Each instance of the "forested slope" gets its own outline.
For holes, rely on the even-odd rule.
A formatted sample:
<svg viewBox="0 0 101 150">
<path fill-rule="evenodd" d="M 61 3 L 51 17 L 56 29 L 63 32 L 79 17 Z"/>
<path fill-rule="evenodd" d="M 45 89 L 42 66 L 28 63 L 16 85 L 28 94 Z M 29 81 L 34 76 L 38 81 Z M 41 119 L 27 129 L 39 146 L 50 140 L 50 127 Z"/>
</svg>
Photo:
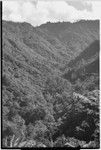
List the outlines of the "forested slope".
<svg viewBox="0 0 101 150">
<path fill-rule="evenodd" d="M 99 148 L 99 20 L 91 21 L 85 21 L 83 20 L 75 23 L 64 22 L 62 23 L 47 23 L 38 27 L 34 27 L 27 23 L 16 23 L 8 21 L 3 21 L 3 38 L 2 61 L 2 107 L 3 115 L 2 120 L 3 132 L 2 130 L 3 138 L 2 143 L 4 147 L 75 147 L 82 147 Z"/>
</svg>

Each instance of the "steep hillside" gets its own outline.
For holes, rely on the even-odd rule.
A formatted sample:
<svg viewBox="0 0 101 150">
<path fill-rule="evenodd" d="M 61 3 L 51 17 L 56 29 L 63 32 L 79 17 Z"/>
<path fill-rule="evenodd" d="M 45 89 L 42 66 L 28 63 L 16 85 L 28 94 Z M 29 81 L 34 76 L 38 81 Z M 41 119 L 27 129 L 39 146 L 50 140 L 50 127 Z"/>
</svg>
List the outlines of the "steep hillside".
<svg viewBox="0 0 101 150">
<path fill-rule="evenodd" d="M 3 114 L 2 121 L 2 136 L 3 134 L 2 144 L 4 148 L 13 147 L 77 147 L 82 147 L 99 148 L 99 22 L 97 21 L 81 21 L 74 23 L 65 22 L 61 23 L 50 23 L 44 24 L 38 27 L 34 27 L 26 22 L 22 23 L 16 23 L 9 21 L 3 21 L 3 33 L 2 66 L 2 110 Z"/>
<path fill-rule="evenodd" d="M 99 49 L 100 49 L 99 45 L 99 41 L 97 41 L 99 40 L 95 41 L 88 47 L 82 52 L 81 52 L 79 56 L 78 56 L 73 60 L 70 61 L 67 68 L 68 68 L 68 71 L 65 72 L 63 76 L 65 77 L 63 78 L 66 78 L 71 81 L 76 81 L 78 79 L 84 80 L 88 77 L 89 77 L 93 74 L 95 74 L 99 76 Z"/>
<path fill-rule="evenodd" d="M 3 40 L 7 39 L 7 36 L 9 36 L 9 39 L 16 43 L 18 40 L 20 46 L 23 45 L 23 47 L 30 49 L 31 53 L 33 52 L 35 58 L 35 56 L 38 56 L 40 60 L 41 61 L 46 63 L 46 64 L 54 67 L 56 65 L 63 64 L 65 62 L 69 61 L 71 56 L 66 50 L 65 46 L 55 37 L 51 36 L 40 29 L 37 29 L 26 23 L 21 23 L 23 24 L 9 22 L 5 22 L 3 23 L 5 34 L 5 39 Z"/>
<path fill-rule="evenodd" d="M 68 65 L 69 67 L 73 67 L 75 65 L 82 59 L 86 62 L 94 57 L 94 56 L 99 55 L 99 48 L 100 50 L 99 42 L 100 41 L 96 40 L 91 44 L 81 53 L 80 54 L 80 55 L 76 57 L 76 59 L 70 61 Z"/>
</svg>

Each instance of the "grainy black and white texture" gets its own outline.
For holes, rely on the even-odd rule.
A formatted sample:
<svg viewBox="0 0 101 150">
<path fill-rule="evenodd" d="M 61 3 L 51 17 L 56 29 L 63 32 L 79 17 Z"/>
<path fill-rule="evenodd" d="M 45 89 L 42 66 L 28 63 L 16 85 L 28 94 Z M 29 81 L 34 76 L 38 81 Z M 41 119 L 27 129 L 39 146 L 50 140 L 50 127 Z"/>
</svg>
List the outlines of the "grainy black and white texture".
<svg viewBox="0 0 101 150">
<path fill-rule="evenodd" d="M 99 54 L 100 46 L 99 28 L 100 24 L 99 20 L 81 20 L 74 23 L 66 22 L 60 22 L 52 23 L 50 22 L 34 27 L 30 24 L 26 22 L 20 23 L 22 22 L 4 21 L 3 19 L 2 25 L 3 29 L 2 30 L 3 37 L 2 44 L 2 148 L 44 147 L 64 147 L 95 148 L 99 148 L 100 144 L 99 129 L 100 124 L 99 123 Z"/>
</svg>

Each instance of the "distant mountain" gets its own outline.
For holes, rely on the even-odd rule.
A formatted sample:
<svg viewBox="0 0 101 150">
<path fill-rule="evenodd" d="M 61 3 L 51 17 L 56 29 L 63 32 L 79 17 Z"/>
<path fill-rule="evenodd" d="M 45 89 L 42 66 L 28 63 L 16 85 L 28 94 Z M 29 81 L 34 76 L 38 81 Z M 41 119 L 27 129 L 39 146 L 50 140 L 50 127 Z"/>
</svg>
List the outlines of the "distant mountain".
<svg viewBox="0 0 101 150">
<path fill-rule="evenodd" d="M 27 46 L 36 56 L 40 57 L 40 60 L 45 60 L 51 67 L 60 69 L 62 65 L 62 69 L 65 64 L 67 65 L 70 60 L 75 58 L 78 55 L 94 41 L 99 39 L 99 30 L 98 32 L 99 26 L 99 21 L 82 21 L 84 20 L 74 23 L 65 22 L 61 23 L 50 23 L 44 24 L 40 26 L 35 28 L 30 25 L 31 24 L 25 23 L 16 23 L 3 21 L 3 29 L 5 34 L 7 35 L 4 40 L 8 40 L 7 37 L 8 36 L 10 40 L 11 40 L 16 43 L 16 41 L 19 41 L 20 42 L 19 45 L 23 44 L 23 47 Z M 15 38 L 16 40 L 15 42 L 14 40 Z"/>
<path fill-rule="evenodd" d="M 66 46 L 67 50 L 68 50 L 72 51 L 72 55 L 76 56 L 82 51 L 86 48 L 93 42 L 94 42 L 94 41 L 99 39 L 99 30 L 98 32 L 99 26 L 99 22 L 98 20 L 92 21 L 88 21 L 83 20 L 73 23 L 67 22 L 59 23 L 61 22 L 55 23 L 49 23 L 41 25 L 39 28 L 46 30 L 45 31 L 50 33 L 59 38 L 60 41 Z"/>
</svg>

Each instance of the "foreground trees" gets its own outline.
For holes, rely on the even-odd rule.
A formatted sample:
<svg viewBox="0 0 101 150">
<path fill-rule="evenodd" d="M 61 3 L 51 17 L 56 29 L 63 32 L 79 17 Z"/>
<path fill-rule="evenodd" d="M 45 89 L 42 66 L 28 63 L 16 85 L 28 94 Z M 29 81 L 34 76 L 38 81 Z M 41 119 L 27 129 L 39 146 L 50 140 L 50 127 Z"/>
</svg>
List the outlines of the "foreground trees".
<svg viewBox="0 0 101 150">
<path fill-rule="evenodd" d="M 35 93 L 31 95 L 24 95 L 16 91 L 12 90 L 12 86 L 8 88 L 4 83 L 3 90 L 3 146 L 6 147 L 65 147 L 63 146 L 72 147 L 91 147 L 89 148 L 95 147 L 99 147 L 99 92 L 100 91 L 96 90 L 86 93 L 86 95 L 82 95 L 76 92 L 72 85 L 66 80 L 59 77 L 54 76 L 50 76 L 45 80 L 44 85 L 41 91 L 42 96 Z M 24 91 L 27 89 L 23 89 Z"/>
</svg>

